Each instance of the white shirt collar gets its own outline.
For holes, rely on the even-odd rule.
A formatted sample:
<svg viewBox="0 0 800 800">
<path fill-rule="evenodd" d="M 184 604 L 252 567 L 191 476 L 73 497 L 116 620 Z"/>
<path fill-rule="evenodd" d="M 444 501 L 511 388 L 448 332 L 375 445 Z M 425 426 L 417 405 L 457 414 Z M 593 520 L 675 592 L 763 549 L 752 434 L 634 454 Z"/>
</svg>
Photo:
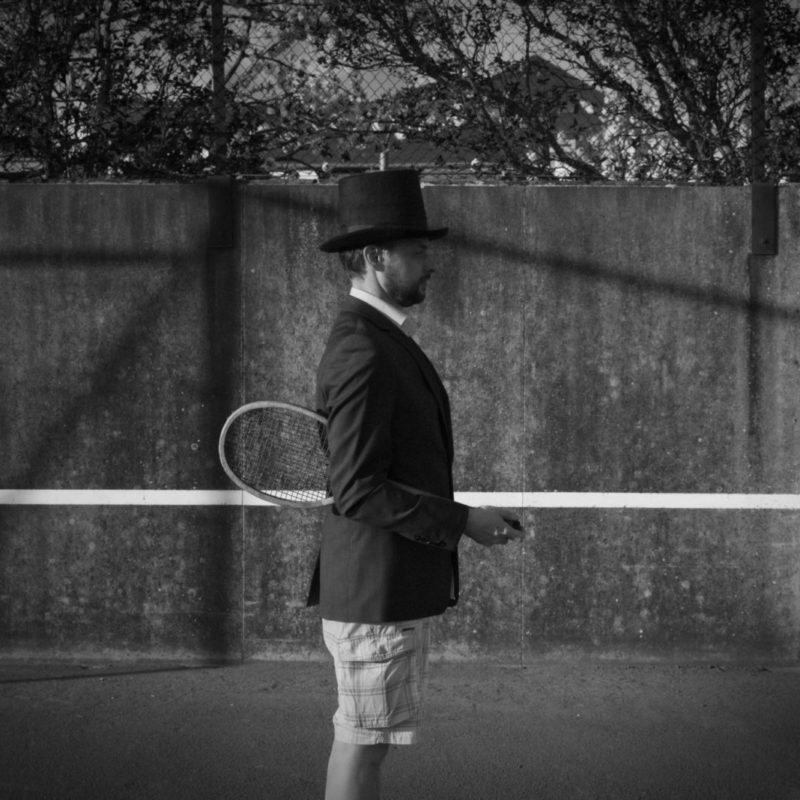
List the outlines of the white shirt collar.
<svg viewBox="0 0 800 800">
<path fill-rule="evenodd" d="M 386 316 L 399 327 L 402 328 L 408 317 L 407 313 L 393 306 L 382 299 L 365 291 L 352 286 L 350 290 L 350 295 L 368 304 Z"/>
</svg>

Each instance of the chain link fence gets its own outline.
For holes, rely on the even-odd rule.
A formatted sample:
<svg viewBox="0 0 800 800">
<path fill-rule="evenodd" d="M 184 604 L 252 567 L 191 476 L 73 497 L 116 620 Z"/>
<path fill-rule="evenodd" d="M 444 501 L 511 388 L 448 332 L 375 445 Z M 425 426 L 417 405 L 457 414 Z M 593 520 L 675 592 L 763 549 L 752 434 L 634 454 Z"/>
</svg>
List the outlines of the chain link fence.
<svg viewBox="0 0 800 800">
<path fill-rule="evenodd" d="M 353 171 L 399 166 L 418 168 L 428 182 L 653 182 L 717 184 L 800 180 L 800 26 L 795 0 L 609 3 L 594 0 L 528 3 L 477 0 L 333 2 L 146 3 L 141 0 L 77 4 L 53 0 L 46 15 L 38 3 L 0 3 L 0 173 L 7 179 L 153 178 L 190 179 L 220 172 L 264 179 L 325 181 Z"/>
</svg>

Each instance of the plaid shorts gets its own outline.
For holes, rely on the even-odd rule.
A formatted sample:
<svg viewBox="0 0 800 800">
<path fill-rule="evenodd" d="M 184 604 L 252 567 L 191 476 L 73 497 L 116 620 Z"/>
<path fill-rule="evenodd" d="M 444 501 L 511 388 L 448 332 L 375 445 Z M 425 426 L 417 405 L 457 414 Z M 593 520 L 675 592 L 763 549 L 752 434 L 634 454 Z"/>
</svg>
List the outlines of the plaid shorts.
<svg viewBox="0 0 800 800">
<path fill-rule="evenodd" d="M 427 669 L 430 635 L 430 618 L 418 620 L 386 624 L 367 624 L 338 622 L 323 619 L 323 634 L 326 646 L 333 656 L 338 688 L 338 707 L 333 719 L 336 740 L 356 744 L 413 744 L 418 741 L 422 698 Z"/>
</svg>

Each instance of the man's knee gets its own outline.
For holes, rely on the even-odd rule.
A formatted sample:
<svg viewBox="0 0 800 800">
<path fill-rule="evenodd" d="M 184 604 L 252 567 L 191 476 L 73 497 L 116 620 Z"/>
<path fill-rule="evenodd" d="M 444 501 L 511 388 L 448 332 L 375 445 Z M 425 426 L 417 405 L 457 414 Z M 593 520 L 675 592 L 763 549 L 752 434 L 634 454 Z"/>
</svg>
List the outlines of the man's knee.
<svg viewBox="0 0 800 800">
<path fill-rule="evenodd" d="M 371 766 L 380 766 L 388 753 L 390 745 L 386 743 L 370 745 L 357 744 L 335 741 L 333 747 L 335 755 L 344 760 Z"/>
</svg>

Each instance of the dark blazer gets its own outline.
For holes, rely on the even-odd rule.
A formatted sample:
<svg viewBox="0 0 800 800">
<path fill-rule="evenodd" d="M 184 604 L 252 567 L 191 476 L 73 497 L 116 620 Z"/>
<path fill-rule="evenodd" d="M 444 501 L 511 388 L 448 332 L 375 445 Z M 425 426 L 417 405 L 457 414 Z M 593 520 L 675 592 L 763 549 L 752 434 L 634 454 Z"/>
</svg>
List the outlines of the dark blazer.
<svg viewBox="0 0 800 800">
<path fill-rule="evenodd" d="M 452 475 L 453 445 L 448 396 L 435 370 L 417 344 L 379 311 L 350 296 L 336 319 L 317 373 L 317 410 L 327 418 L 330 455 L 329 482 L 335 500 L 324 520 L 320 552 L 308 604 L 320 603 L 322 618 L 351 622 L 376 623 L 409 620 L 443 613 L 458 597 L 457 545 L 465 526 L 469 508 L 453 501 Z M 430 494 L 419 495 L 398 484 L 413 487 Z"/>
</svg>

